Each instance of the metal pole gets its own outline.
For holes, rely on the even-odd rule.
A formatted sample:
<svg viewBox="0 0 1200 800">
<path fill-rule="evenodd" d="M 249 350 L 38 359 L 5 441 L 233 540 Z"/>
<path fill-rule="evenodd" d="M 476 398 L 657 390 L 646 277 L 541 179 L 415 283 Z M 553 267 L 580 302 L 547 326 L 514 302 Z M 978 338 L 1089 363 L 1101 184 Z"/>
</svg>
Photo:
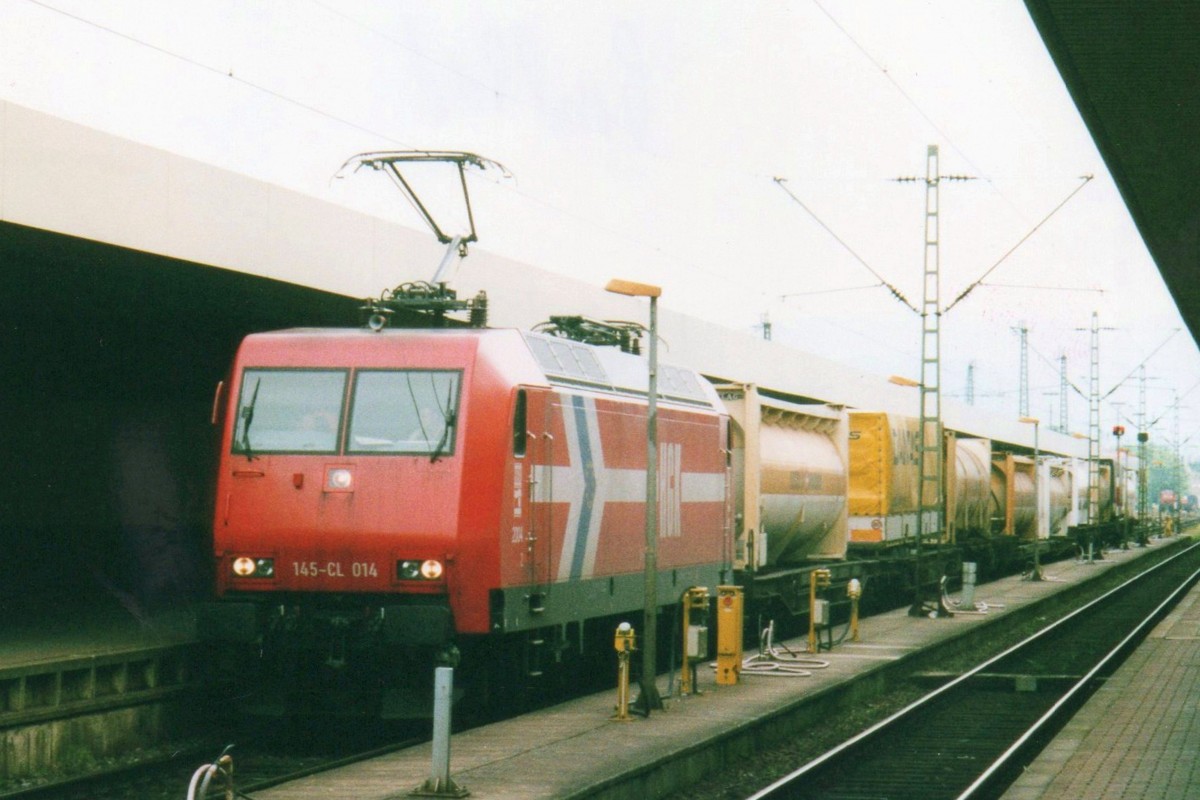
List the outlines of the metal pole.
<svg viewBox="0 0 1200 800">
<path fill-rule="evenodd" d="M 661 293 L 661 287 L 614 279 L 606 285 L 606 291 L 636 297 L 648 297 L 650 301 L 647 409 L 647 449 L 644 570 L 644 608 L 641 689 L 638 704 L 644 707 L 647 717 L 652 709 L 662 709 L 663 705 L 655 683 L 657 662 L 656 657 L 658 499 L 657 388 L 658 356 L 657 299 Z"/>
<path fill-rule="evenodd" d="M 453 667 L 438 667 L 435 671 L 433 734 L 432 745 L 431 772 L 426 782 L 411 792 L 412 796 L 446 797 L 460 798 L 469 795 L 469 791 L 464 787 L 456 785 L 450 777 L 450 748 L 451 714 L 453 691 Z"/>
<path fill-rule="evenodd" d="M 658 353 L 657 318 L 657 297 L 651 295 L 649 325 L 649 375 L 648 398 L 645 538 L 644 576 L 645 582 L 641 690 L 640 702 L 644 705 L 647 716 L 652 709 L 662 709 L 663 705 L 656 684 L 657 555 L 658 495 L 657 389 Z"/>
<path fill-rule="evenodd" d="M 940 225 L 938 147 L 930 144 L 927 149 L 926 202 L 925 216 L 921 350 L 919 444 L 919 470 L 915 549 L 914 556 L 915 594 L 909 616 L 926 616 L 922 579 L 922 552 L 925 533 L 926 515 L 930 514 L 938 538 L 944 535 L 943 448 L 940 405 Z M 937 616 L 946 616 L 950 613 L 939 600 L 935 606 Z"/>
<path fill-rule="evenodd" d="M 1099 334 L 1098 313 L 1093 311 L 1091 318 L 1090 348 L 1089 397 L 1088 514 L 1087 521 L 1089 528 L 1086 564 L 1094 563 L 1094 550 L 1095 526 L 1099 524 L 1099 424 L 1100 417 L 1099 406 L 1100 402 L 1099 389 Z"/>
<path fill-rule="evenodd" d="M 1043 487 L 1040 464 L 1039 435 L 1039 422 L 1035 421 L 1034 426 L 1035 435 L 1034 446 L 1035 498 L 1037 498 L 1038 510 L 1035 523 L 1034 552 L 1034 566 L 1030 577 L 1030 581 L 1039 581 L 1043 580 L 1040 563 L 1040 544 L 1043 523 L 1046 519 L 1044 510 L 1047 506 L 1048 496 L 1043 501 L 1043 493 L 1048 487 Z"/>
<path fill-rule="evenodd" d="M 1139 524 L 1144 528 L 1149 517 L 1148 506 L 1149 499 L 1148 494 L 1147 466 L 1148 454 L 1147 444 L 1148 438 L 1148 430 L 1146 422 L 1146 383 L 1145 364 L 1139 366 L 1139 403 L 1137 415 L 1139 451 L 1138 492 L 1138 512 Z"/>
<path fill-rule="evenodd" d="M 1175 501 L 1173 511 L 1173 534 L 1179 534 L 1182 530 L 1181 510 L 1183 497 L 1187 493 L 1182 476 L 1182 460 L 1180 430 L 1180 417 L 1179 394 L 1177 389 L 1173 389 L 1174 424 L 1173 425 L 1175 465 L 1173 471 L 1173 479 L 1176 489 Z"/>
<path fill-rule="evenodd" d="M 1067 377 L 1067 357 L 1065 354 L 1060 357 L 1060 377 L 1059 400 L 1059 432 L 1067 434 L 1069 427 L 1068 400 L 1067 390 L 1069 383 Z"/>
<path fill-rule="evenodd" d="M 1128 550 L 1128 532 L 1129 502 L 1127 482 L 1122 463 L 1121 437 L 1124 432 L 1124 427 L 1120 425 L 1115 425 L 1113 431 L 1116 442 L 1114 465 L 1115 482 L 1114 495 L 1114 510 L 1120 514 L 1121 538 L 1121 550 Z"/>
</svg>

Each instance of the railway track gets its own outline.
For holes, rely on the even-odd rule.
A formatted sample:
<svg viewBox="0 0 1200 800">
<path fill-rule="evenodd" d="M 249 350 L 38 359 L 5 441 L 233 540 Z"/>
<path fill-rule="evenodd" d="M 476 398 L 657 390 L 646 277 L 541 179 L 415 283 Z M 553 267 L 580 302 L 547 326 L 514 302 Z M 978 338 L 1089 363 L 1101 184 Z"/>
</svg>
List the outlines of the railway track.
<svg viewBox="0 0 1200 800">
<path fill-rule="evenodd" d="M 901 800 L 979 799 L 999 797 L 1014 778 L 1166 613 L 1200 578 L 1200 545 L 1192 545 L 1131 579 L 991 659 L 958 676 L 926 676 L 942 684 L 898 712 L 753 795 L 750 800 L 844 800 L 870 798 Z"/>
<path fill-rule="evenodd" d="M 16 790 L 0 794 L 0 800 L 133 800 L 177 800 L 185 796 L 189 781 L 197 767 L 222 749 L 217 746 L 210 746 L 203 750 L 192 748 L 171 759 L 93 774 L 68 781 Z M 347 752 L 325 752 L 306 754 L 280 752 L 278 747 L 269 745 L 261 750 L 251 747 L 242 752 L 234 751 L 234 780 L 237 797 L 250 798 L 259 791 L 315 774 L 395 752 L 421 743 L 425 739 L 411 738 Z M 216 788 L 222 784 L 218 781 L 213 783 L 211 797 L 223 796 Z"/>
</svg>

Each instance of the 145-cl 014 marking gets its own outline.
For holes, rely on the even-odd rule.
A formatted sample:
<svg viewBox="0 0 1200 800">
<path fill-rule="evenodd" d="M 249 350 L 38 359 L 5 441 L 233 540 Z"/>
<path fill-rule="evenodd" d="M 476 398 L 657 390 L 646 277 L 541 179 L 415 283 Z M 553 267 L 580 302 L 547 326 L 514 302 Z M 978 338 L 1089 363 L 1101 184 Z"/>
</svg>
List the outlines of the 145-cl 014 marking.
<svg viewBox="0 0 1200 800">
<path fill-rule="evenodd" d="M 294 575 L 305 577 L 346 577 L 347 572 L 342 562 L 328 562 L 323 565 L 315 561 L 307 562 L 293 562 Z M 356 578 L 378 577 L 378 570 L 376 564 L 372 562 L 351 562 L 349 569 L 350 576 Z"/>
</svg>

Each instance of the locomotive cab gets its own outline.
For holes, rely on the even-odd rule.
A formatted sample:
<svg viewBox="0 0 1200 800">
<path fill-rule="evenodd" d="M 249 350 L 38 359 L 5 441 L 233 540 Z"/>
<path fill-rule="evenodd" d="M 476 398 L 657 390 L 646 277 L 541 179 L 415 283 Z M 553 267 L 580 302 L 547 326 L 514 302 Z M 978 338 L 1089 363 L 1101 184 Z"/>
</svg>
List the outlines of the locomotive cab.
<svg viewBox="0 0 1200 800">
<path fill-rule="evenodd" d="M 385 690 L 400 672 L 426 673 L 430 664 L 455 662 L 455 618 L 450 597 L 460 579 L 453 562 L 460 553 L 460 528 L 471 514 L 462 510 L 464 449 L 471 412 L 468 393 L 479 336 L 449 332 L 292 331 L 247 337 L 234 364 L 225 410 L 213 534 L 217 603 L 206 607 L 200 619 L 201 634 L 210 640 L 242 643 L 264 654 L 253 659 L 257 673 L 270 672 L 274 679 L 255 678 L 256 685 L 283 687 L 291 696 L 259 694 L 264 712 L 305 707 L 325 713 L 324 698 L 338 696 L 338 710 L 401 716 L 425 714 L 424 686 L 407 698 Z M 507 410 L 484 406 L 477 415 L 484 430 Z"/>
</svg>

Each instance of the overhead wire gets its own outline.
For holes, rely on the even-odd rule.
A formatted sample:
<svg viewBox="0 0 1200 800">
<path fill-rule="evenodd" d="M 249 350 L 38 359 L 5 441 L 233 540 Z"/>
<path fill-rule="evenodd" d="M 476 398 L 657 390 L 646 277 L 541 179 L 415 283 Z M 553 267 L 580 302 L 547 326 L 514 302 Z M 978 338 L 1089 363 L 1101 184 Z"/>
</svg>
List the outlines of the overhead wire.
<svg viewBox="0 0 1200 800">
<path fill-rule="evenodd" d="M 221 69 L 97 22 L 54 6 L 41 0 L 24 0 L 29 3 L 135 44 L 194 67 L 234 81 L 256 91 L 305 111 L 404 147 L 413 147 L 386 133 L 341 117 L 240 76 L 232 68 Z"/>
<path fill-rule="evenodd" d="M 1058 372 L 1059 366 L 1033 346 L 1027 342 L 1028 348 L 1052 369 Z M 1089 396 L 1073 382 L 1067 378 L 1067 385 L 1069 386 L 1085 400 Z"/>
<path fill-rule="evenodd" d="M 828 225 L 784 184 L 788 183 L 786 178 L 774 177 L 773 181 L 806 212 L 850 254 L 879 281 L 881 285 L 887 288 L 894 297 L 915 313 L 921 313 L 895 286 L 890 283 L 869 264 Z"/>
<path fill-rule="evenodd" d="M 336 123 L 405 148 L 416 149 L 413 145 L 385 132 L 332 113 L 241 76 L 233 68 L 225 69 L 219 68 L 74 13 L 56 7 L 41 0 L 25 0 L 29 3 L 219 77 L 227 78 L 274 99 Z M 510 183 L 501 184 L 525 200 L 611 236 L 651 251 L 693 272 L 698 271 L 732 286 L 738 285 L 730 276 L 719 274 L 694 263 L 682 261 L 674 254 L 659 246 L 631 236 L 627 233 L 534 196 Z M 437 66 L 501 96 L 499 91 L 412 48 L 404 48 Z M 316 0 L 311 0 L 314 4 L 393 43 L 398 43 L 393 38 L 379 32 Z M 473 179 L 478 177 L 474 172 L 469 176 Z"/>
<path fill-rule="evenodd" d="M 877 288 L 887 285 L 881 281 L 874 284 L 849 287 L 844 287 L 803 292 L 798 292 L 786 293 L 779 296 L 781 301 L 794 297 L 798 297 L 858 291 Z"/>
<path fill-rule="evenodd" d="M 240 75 L 233 68 L 223 69 L 212 65 L 39 0 L 26 0 L 31 4 L 209 73 L 234 81 L 254 91 L 317 116 L 399 146 L 408 147 L 412 145 L 389 133 L 330 112 Z M 598 222 L 595 218 L 580 214 L 541 199 L 508 183 L 506 188 L 527 201 L 631 243 L 641 248 L 646 248 L 676 264 L 718 279 L 729 285 L 737 285 L 737 281 L 679 257 L 660 246 Z M 497 96 L 512 100 L 520 100 L 473 76 L 407 45 L 372 26 L 367 25 L 319 0 L 310 0 L 313 4 L 356 26 L 366 29 L 434 65 Z M 972 160 L 900 84 L 849 32 L 818 0 L 813 3 L 888 80 L 905 99 L 950 145 L 967 163 L 980 172 Z M 828 231 L 865 267 L 900 301 L 915 312 L 915 307 L 893 286 L 885 280 L 838 236 Z M 791 192 L 781 185 L 786 192 L 824 227 L 829 228 Z M 985 276 L 998 266 L 998 261 Z"/>
<path fill-rule="evenodd" d="M 233 68 L 222 69 L 79 15 L 54 6 L 41 0 L 27 0 L 29 3 L 215 75 L 227 78 L 272 98 L 336 123 L 400 146 L 412 148 L 410 144 L 390 134 L 327 111 L 237 74 Z M 641 247 L 646 248 L 690 270 L 703 272 L 711 277 L 728 282 L 730 277 L 706 269 L 694 263 L 681 261 L 676 255 L 655 244 L 645 241 L 554 204 L 547 202 L 512 185 L 507 185 L 510 190 L 527 201 Z M 496 95 L 511 100 L 518 99 L 482 81 L 392 37 L 319 0 L 309 0 L 312 4 L 411 53 L 435 66 Z M 804 208 L 824 227 L 901 302 L 915 312 L 920 313 L 896 287 L 885 280 L 809 209 Z M 822 6 L 815 4 L 872 62 L 883 69 Z M 897 83 L 888 76 L 895 86 L 947 140 L 952 141 Z M 804 207 L 803 203 L 789 191 L 793 198 Z M 955 146 L 969 163 L 970 159 Z"/>
<path fill-rule="evenodd" d="M 467 82 L 474 84 L 497 97 L 503 97 L 507 99 L 514 99 L 511 95 L 507 94 L 477 78 L 425 53 L 401 40 L 382 31 L 378 27 L 366 24 L 341 10 L 320 0 L 309 0 L 310 3 L 379 38 Z"/>
<path fill-rule="evenodd" d="M 984 171 L 978 167 L 970 157 L 954 140 L 921 106 L 896 79 L 888 69 L 873 56 L 819 0 L 811 1 L 846 38 L 888 81 L 917 113 L 924 120 L 977 172 L 982 175 Z M 1084 182 L 1011 248 L 977 280 L 969 286 L 945 308 L 938 312 L 943 314 L 947 312 L 983 283 L 984 279 L 990 274 L 1031 236 L 1094 176 L 1082 175 Z M 791 191 L 787 192 L 841 244 L 877 277 L 882 278 L 809 209 Z M 883 281 L 894 296 L 915 312 L 920 313 L 895 287 Z M 981 178 L 1012 207 L 1016 208 L 1015 204 L 1001 191 L 990 178 Z M 947 180 L 976 180 L 976 176 L 956 175 L 947 175 L 938 177 Z M 912 178 L 913 181 L 925 180 L 921 178 Z"/>
<path fill-rule="evenodd" d="M 1080 191 L 1094 179 L 1093 175 L 1087 174 L 1080 177 L 1081 183 L 1044 217 L 1028 232 L 977 279 L 965 288 L 941 313 L 946 313 L 964 299 L 976 288 L 1015 251 L 1023 244 Z"/>
<path fill-rule="evenodd" d="M 727 287 L 738 287 L 740 282 L 733 276 L 717 273 L 694 262 L 681 259 L 677 254 L 667 250 L 661 246 L 599 221 L 544 200 L 521 189 L 514 184 L 504 187 L 528 202 L 615 238 L 649 251 L 690 272 L 699 272 L 720 281 Z M 312 4 L 385 41 L 402 49 L 452 75 L 485 90 L 494 97 L 522 105 L 535 111 L 540 110 L 539 106 L 520 96 L 501 89 L 429 55 L 382 31 L 378 27 L 367 24 L 320 0 L 308 0 Z M 667 157 L 664 153 L 649 150 L 634 142 L 635 148 L 649 158 L 662 161 Z M 738 170 L 739 174 L 760 177 Z"/>
<path fill-rule="evenodd" d="M 1092 287 L 1047 286 L 1030 284 L 1008 284 L 988 283 L 980 282 L 978 286 L 986 288 L 1002 288 L 1025 289 L 1051 291 L 1090 292 L 1104 294 L 1104 289 Z"/>
<path fill-rule="evenodd" d="M 1181 328 L 1175 328 L 1171 334 L 1129 372 L 1126 376 L 1121 379 L 1107 392 L 1101 396 L 1101 400 L 1105 399 L 1111 395 L 1118 389 L 1144 365 L 1166 345 L 1174 336 L 1180 332 Z"/>
<path fill-rule="evenodd" d="M 876 67 L 879 71 L 926 123 L 930 125 L 976 172 L 983 173 L 966 152 L 955 143 L 953 138 L 926 112 L 895 78 L 887 68 L 882 64 L 861 44 L 857 40 L 819 0 L 812 0 L 813 3 L 868 61 Z"/>
<path fill-rule="evenodd" d="M 594 218 L 585 216 L 526 192 L 514 184 L 504 186 L 507 190 L 533 204 L 613 237 L 654 253 L 691 272 L 700 272 L 720 281 L 727 286 L 737 287 L 739 283 L 732 276 L 720 274 L 691 261 L 681 260 L 678 255 L 658 245 L 613 227 Z M 308 0 L 314 5 L 379 38 L 406 51 L 436 67 L 484 90 L 494 96 L 538 111 L 538 106 L 519 96 L 501 89 L 429 55 L 382 31 L 378 27 L 367 24 L 320 0 Z M 650 158 L 663 160 L 664 154 L 650 151 L 637 144 L 637 149 Z"/>
</svg>

